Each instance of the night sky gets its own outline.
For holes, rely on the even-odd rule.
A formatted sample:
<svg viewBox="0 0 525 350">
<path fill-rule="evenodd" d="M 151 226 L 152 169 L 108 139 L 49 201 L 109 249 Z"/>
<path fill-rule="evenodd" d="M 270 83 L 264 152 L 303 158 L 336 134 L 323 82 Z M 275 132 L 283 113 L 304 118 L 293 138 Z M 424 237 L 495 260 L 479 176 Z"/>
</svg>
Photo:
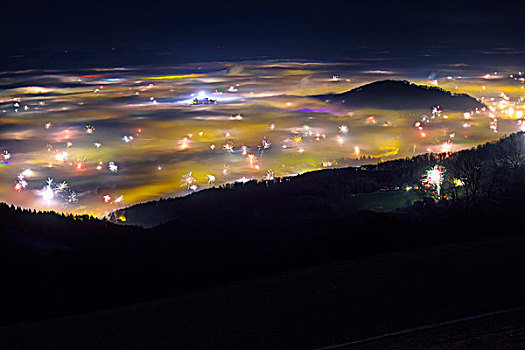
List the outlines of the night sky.
<svg viewBox="0 0 525 350">
<path fill-rule="evenodd" d="M 357 47 L 403 51 L 409 54 L 423 47 L 445 47 L 459 54 L 475 48 L 491 49 L 524 48 L 523 33 L 525 29 L 523 18 L 525 6 L 523 1 L 343 1 L 199 1 L 171 1 L 167 2 L 149 1 L 134 2 L 124 1 L 32 1 L 11 2 L 3 7 L 3 15 L 0 24 L 3 44 L 1 49 L 3 53 L 17 51 L 82 50 L 100 54 L 109 51 L 134 52 L 140 60 L 140 50 L 153 51 L 177 49 L 181 54 L 229 58 L 266 55 L 277 56 L 344 56 L 349 48 Z"/>
</svg>

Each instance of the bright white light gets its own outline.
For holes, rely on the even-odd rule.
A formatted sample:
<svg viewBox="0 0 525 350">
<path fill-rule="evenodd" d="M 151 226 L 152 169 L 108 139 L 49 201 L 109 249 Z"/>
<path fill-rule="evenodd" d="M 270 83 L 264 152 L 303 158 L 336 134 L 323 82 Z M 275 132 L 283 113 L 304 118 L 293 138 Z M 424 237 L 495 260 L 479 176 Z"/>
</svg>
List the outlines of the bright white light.
<svg viewBox="0 0 525 350">
<path fill-rule="evenodd" d="M 109 170 L 114 173 L 118 171 L 118 166 L 113 162 L 109 162 L 108 167 Z"/>
<path fill-rule="evenodd" d="M 46 202 L 49 207 L 51 201 L 53 198 L 55 194 L 55 193 L 51 186 L 52 186 L 53 181 L 52 179 L 48 179 L 47 181 L 47 185 L 41 190 L 39 194 Z"/>
<path fill-rule="evenodd" d="M 452 143 L 449 141 L 442 143 L 441 149 L 442 153 L 448 153 L 450 152 L 452 147 Z"/>
<path fill-rule="evenodd" d="M 211 184 L 215 182 L 216 180 L 215 176 L 210 174 L 209 173 L 206 177 L 209 185 L 210 184 Z"/>
<path fill-rule="evenodd" d="M 20 174 L 23 175 L 25 177 L 30 177 L 34 175 L 34 172 L 30 169 L 26 169 Z"/>
</svg>

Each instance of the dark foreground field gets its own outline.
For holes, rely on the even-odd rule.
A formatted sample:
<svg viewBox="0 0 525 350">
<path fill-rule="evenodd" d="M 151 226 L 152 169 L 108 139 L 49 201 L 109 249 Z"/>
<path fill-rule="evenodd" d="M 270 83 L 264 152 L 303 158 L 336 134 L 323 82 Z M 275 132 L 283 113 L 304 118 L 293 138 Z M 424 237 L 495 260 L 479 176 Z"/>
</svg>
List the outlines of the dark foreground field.
<svg viewBox="0 0 525 350">
<path fill-rule="evenodd" d="M 52 348 L 76 349 L 96 347 L 105 349 L 154 348 L 193 349 L 208 348 L 294 348 L 303 349 L 328 348 L 369 349 L 399 348 L 408 349 L 525 348 L 525 293 L 523 273 L 525 269 L 525 235 L 514 235 L 405 251 L 368 257 L 277 274 L 168 299 L 110 310 L 0 328 L 0 347 L 9 349 Z"/>
</svg>

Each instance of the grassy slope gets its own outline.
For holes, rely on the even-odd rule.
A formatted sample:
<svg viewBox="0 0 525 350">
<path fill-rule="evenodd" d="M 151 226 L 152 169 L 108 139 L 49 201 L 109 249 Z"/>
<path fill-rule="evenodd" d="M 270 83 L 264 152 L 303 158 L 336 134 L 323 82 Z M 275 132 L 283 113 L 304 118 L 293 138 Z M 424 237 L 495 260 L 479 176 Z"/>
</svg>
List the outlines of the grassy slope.
<svg viewBox="0 0 525 350">
<path fill-rule="evenodd" d="M 170 299 L 94 313 L 29 324 L 0 328 L 0 338 L 6 348 L 29 348 L 33 347 L 74 348 L 94 346 L 102 348 L 148 348 L 157 347 L 180 348 L 312 348 L 341 343 L 435 322 L 444 321 L 525 304 L 525 292 L 523 283 L 525 236 L 511 236 L 473 242 L 459 243 L 363 258 L 306 269 L 287 272 Z M 464 343 L 470 332 L 463 336 L 453 332 L 442 332 L 440 337 L 455 337 L 451 341 Z M 497 334 L 508 336 L 505 332 L 496 333 L 490 340 L 495 345 L 507 340 L 497 338 Z M 398 344 L 407 345 L 406 338 L 401 337 Z"/>
<path fill-rule="evenodd" d="M 380 192 L 356 194 L 356 195 L 349 198 L 348 204 L 352 209 L 357 211 L 366 209 L 378 211 L 384 211 L 386 212 L 407 207 L 411 205 L 419 199 L 415 192 L 397 191 L 390 191 L 388 192 Z"/>
</svg>

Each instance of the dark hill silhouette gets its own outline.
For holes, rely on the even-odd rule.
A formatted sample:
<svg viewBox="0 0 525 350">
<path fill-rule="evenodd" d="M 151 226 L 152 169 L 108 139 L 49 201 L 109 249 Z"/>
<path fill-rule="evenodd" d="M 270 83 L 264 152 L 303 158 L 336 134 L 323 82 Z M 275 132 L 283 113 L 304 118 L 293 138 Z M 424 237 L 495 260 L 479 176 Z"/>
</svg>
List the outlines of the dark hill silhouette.
<svg viewBox="0 0 525 350">
<path fill-rule="evenodd" d="M 201 192 L 188 197 L 147 204 L 141 208 L 147 215 L 170 214 L 171 220 L 162 225 L 148 229 L 119 225 L 85 216 L 77 217 L 43 213 L 0 205 L 0 265 L 3 287 L 0 292 L 0 325 L 101 309 L 160 298 L 280 271 L 324 263 L 461 241 L 473 241 L 493 236 L 522 234 L 522 216 L 525 205 L 525 156 L 523 151 L 524 133 L 518 133 L 496 142 L 452 154 L 427 155 L 382 163 L 365 167 L 313 172 L 295 178 L 233 186 Z M 420 183 L 421 173 L 437 163 L 448 169 L 441 193 L 447 198 L 435 201 L 431 188 L 416 191 L 421 200 L 400 210 L 385 212 L 358 210 L 354 207 L 356 197 L 378 189 L 392 189 L 386 192 L 377 191 L 371 194 L 388 197 L 404 184 Z M 455 188 L 453 179 L 462 179 L 463 186 Z"/>
<path fill-rule="evenodd" d="M 438 87 L 420 85 L 412 83 L 408 81 L 390 80 L 383 80 L 370 83 L 340 94 L 317 95 L 313 97 L 332 103 L 344 103 L 352 108 L 366 108 L 391 109 L 399 110 L 406 109 L 430 109 L 434 106 L 439 106 L 445 110 L 460 111 L 468 111 L 482 108 L 485 105 L 476 99 L 466 94 L 455 94 Z"/>
<path fill-rule="evenodd" d="M 345 212 L 352 211 L 353 201 L 356 195 L 403 188 L 420 183 L 423 172 L 440 161 L 447 166 L 458 155 L 474 151 L 461 151 L 450 157 L 445 154 L 428 154 L 371 165 L 338 169 L 329 169 L 310 172 L 297 176 L 259 182 L 253 180 L 244 184 L 240 183 L 231 184 L 205 190 L 183 197 L 162 199 L 138 204 L 111 213 L 110 218 L 115 221 L 119 216 L 125 216 L 128 224 L 151 227 L 174 220 L 186 221 L 189 217 L 202 219 L 209 216 L 215 218 L 228 217 L 237 215 L 245 217 L 247 212 L 258 213 L 262 216 L 268 215 L 269 211 L 279 216 L 299 217 L 306 212 L 313 212 L 320 216 L 336 207 Z M 523 134 L 518 134 L 494 143 L 486 143 L 475 152 L 489 161 L 500 157 L 506 144 Z M 365 204 L 360 209 L 371 208 Z M 398 207 L 404 206 L 404 201 Z M 253 198 L 257 198 L 256 204 Z"/>
</svg>

